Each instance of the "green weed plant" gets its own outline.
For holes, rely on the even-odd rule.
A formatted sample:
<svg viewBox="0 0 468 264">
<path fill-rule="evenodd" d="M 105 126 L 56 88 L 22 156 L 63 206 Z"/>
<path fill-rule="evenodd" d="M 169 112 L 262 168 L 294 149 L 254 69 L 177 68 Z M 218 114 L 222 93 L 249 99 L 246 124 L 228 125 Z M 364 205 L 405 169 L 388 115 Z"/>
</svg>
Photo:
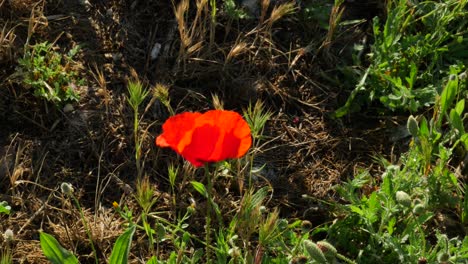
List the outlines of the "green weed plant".
<svg viewBox="0 0 468 264">
<path fill-rule="evenodd" d="M 419 2 L 400 0 L 393 0 L 387 2 L 387 17 L 383 23 L 377 16 L 373 21 L 373 42 L 368 58 L 370 63 L 368 67 L 364 65 L 359 84 L 354 89 L 345 105 L 335 112 L 336 116 L 340 117 L 357 110 L 364 105 L 378 100 L 383 106 L 393 111 L 398 110 L 408 111 L 414 113 L 423 108 L 434 105 L 441 90 L 454 70 L 459 74 L 466 70 L 468 36 L 467 23 L 468 11 L 466 7 L 468 1 L 464 0 L 434 1 L 423 1 Z"/>
<path fill-rule="evenodd" d="M 348 204 L 337 206 L 342 215 L 328 230 L 329 240 L 355 258 L 360 263 L 417 263 L 424 260 L 430 263 L 466 263 L 468 259 L 468 238 L 459 230 L 459 236 L 448 237 L 439 226 L 436 216 L 451 217 L 456 221 L 466 221 L 467 209 L 466 186 L 453 167 L 453 161 L 463 159 L 468 153 L 468 136 L 465 130 L 466 111 L 465 106 L 466 84 L 459 80 L 458 70 L 452 66 L 444 87 L 435 98 L 432 116 L 428 118 L 424 116 L 408 118 L 407 129 L 412 138 L 408 152 L 403 154 L 396 165 L 384 161 L 385 171 L 378 182 L 366 171 L 362 172 L 346 183 L 336 187 L 337 191 Z M 376 186 L 376 190 L 368 194 L 364 192 L 364 186 Z M 449 216 L 446 212 L 456 212 L 454 216 Z"/>
<path fill-rule="evenodd" d="M 79 45 L 72 49 L 66 54 L 62 54 L 54 49 L 53 43 L 43 42 L 30 46 L 26 46 L 23 58 L 19 58 L 17 72 L 23 77 L 23 83 L 32 89 L 34 96 L 45 100 L 58 106 L 62 106 L 66 103 L 80 100 L 76 88 L 84 83 L 84 80 L 80 78 L 73 59 L 79 50 Z"/>
<path fill-rule="evenodd" d="M 1 201 L 0 204 L 0 214 L 5 214 L 9 215 L 11 210 L 11 206 L 8 205 L 8 202 L 4 201 Z"/>
</svg>

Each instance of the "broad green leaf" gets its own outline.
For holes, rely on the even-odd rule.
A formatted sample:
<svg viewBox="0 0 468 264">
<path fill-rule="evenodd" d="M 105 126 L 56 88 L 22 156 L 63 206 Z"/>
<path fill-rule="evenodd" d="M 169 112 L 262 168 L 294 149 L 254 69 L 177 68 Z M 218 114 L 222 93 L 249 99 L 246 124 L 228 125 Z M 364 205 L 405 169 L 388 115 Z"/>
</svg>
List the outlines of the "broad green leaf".
<svg viewBox="0 0 468 264">
<path fill-rule="evenodd" d="M 443 115 L 448 112 L 447 111 L 455 99 L 457 93 L 458 87 L 458 78 L 456 74 L 451 74 L 449 79 L 444 89 L 441 94 L 440 99 L 441 115 Z M 441 122 L 442 118 L 439 118 L 439 123 Z"/>
<path fill-rule="evenodd" d="M 164 241 L 166 236 L 166 231 L 165 227 L 161 223 L 157 223 L 155 227 L 155 228 L 157 239 L 160 242 Z"/>
<path fill-rule="evenodd" d="M 460 139 L 460 140 L 464 145 L 466 150 L 468 150 L 468 134 L 463 134 Z"/>
<path fill-rule="evenodd" d="M 350 207 L 351 211 L 356 213 L 362 216 L 364 215 L 364 211 L 360 208 L 356 206 L 352 205 Z"/>
<path fill-rule="evenodd" d="M 450 112 L 450 122 L 449 122 L 453 128 L 457 129 L 461 134 L 464 134 L 464 125 L 462 120 L 460 116 L 456 110 L 454 109 L 453 108 Z"/>
<path fill-rule="evenodd" d="M 191 183 L 195 190 L 205 197 L 206 199 L 208 196 L 205 186 L 201 183 L 196 181 L 191 181 Z"/>
<path fill-rule="evenodd" d="M 51 235 L 44 232 L 40 232 L 40 242 L 42 250 L 44 254 L 49 261 L 54 264 L 72 264 L 79 263 L 77 258 L 70 252 L 63 248 L 57 240 Z"/>
<path fill-rule="evenodd" d="M 380 210 L 381 206 L 376 192 L 373 192 L 370 196 L 368 200 L 368 209 L 366 213 L 366 218 L 372 223 L 373 223 L 378 220 L 378 219 L 377 215 Z"/>
<path fill-rule="evenodd" d="M 121 235 L 119 237 L 115 243 L 110 257 L 110 264 L 126 264 L 128 261 L 128 257 L 130 249 L 132 238 L 136 228 L 136 226 L 134 225 L 130 227 Z"/>
<path fill-rule="evenodd" d="M 425 117 L 423 117 L 421 118 L 420 127 L 420 133 L 421 137 L 429 138 L 429 127 L 428 129 L 427 121 Z"/>
<path fill-rule="evenodd" d="M 457 103 L 455 107 L 456 112 L 461 116 L 463 115 L 464 108 L 465 104 L 465 100 L 463 99 L 458 102 Z"/>
</svg>

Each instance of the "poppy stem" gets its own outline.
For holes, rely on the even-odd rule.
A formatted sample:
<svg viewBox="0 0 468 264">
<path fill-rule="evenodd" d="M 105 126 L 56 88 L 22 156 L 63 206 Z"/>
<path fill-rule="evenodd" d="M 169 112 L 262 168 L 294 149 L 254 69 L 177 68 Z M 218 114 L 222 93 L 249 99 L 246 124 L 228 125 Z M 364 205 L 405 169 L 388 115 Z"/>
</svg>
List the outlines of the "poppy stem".
<svg viewBox="0 0 468 264">
<path fill-rule="evenodd" d="M 207 206 L 205 231 L 206 235 L 205 239 L 206 247 L 206 263 L 211 263 L 211 253 L 212 253 L 210 248 L 211 240 L 211 207 L 212 199 L 211 192 L 213 187 L 212 186 L 212 181 L 208 163 L 204 165 L 205 173 L 205 177 L 207 181 L 207 188 L 206 192 L 207 198 Z"/>
</svg>

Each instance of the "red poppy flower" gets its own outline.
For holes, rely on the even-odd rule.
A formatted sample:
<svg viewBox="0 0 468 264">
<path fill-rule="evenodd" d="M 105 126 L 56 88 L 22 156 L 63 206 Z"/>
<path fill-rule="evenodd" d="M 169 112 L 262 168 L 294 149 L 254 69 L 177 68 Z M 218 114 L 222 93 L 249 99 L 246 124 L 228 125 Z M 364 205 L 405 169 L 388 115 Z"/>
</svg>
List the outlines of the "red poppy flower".
<svg viewBox="0 0 468 264">
<path fill-rule="evenodd" d="M 252 141 L 250 128 L 244 119 L 237 113 L 232 111 L 218 110 L 211 110 L 203 114 L 196 112 L 195 113 L 187 112 L 170 117 L 163 125 L 163 132 L 156 140 L 156 145 L 163 147 L 169 147 L 178 153 L 195 166 L 199 167 L 208 162 L 215 162 L 227 159 L 241 157 L 247 152 L 251 145 Z"/>
</svg>

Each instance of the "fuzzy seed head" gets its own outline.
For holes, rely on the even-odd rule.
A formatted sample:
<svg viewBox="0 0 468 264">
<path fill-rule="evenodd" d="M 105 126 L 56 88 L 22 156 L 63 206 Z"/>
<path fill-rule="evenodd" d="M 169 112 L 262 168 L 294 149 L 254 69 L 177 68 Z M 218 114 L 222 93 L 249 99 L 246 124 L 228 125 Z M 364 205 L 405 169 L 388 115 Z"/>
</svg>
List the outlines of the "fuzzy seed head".
<svg viewBox="0 0 468 264">
<path fill-rule="evenodd" d="M 321 250 L 327 258 L 335 258 L 337 254 L 337 251 L 335 247 L 328 242 L 326 241 L 319 241 L 318 243 L 317 241 L 317 245 Z"/>
<path fill-rule="evenodd" d="M 305 240 L 303 243 L 305 248 L 311 257 L 319 263 L 327 263 L 327 260 L 321 249 L 316 244 L 309 240 Z"/>
</svg>

